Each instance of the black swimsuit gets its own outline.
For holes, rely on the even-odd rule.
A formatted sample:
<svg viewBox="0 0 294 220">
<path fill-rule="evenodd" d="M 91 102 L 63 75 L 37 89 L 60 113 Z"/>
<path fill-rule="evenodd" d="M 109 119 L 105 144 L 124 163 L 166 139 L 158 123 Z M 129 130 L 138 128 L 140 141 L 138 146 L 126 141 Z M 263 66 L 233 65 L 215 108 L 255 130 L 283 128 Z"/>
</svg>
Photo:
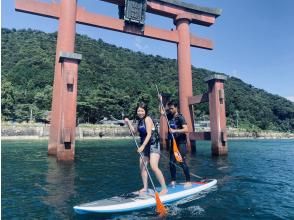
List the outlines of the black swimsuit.
<svg viewBox="0 0 294 220">
<path fill-rule="evenodd" d="M 144 155 L 145 156 L 150 157 L 150 152 L 153 153 L 160 153 L 160 147 L 159 142 L 156 137 L 156 133 L 155 129 L 156 128 L 152 129 L 152 133 L 149 141 L 145 147 L 143 151 Z M 145 139 L 147 135 L 147 130 L 145 122 L 145 117 L 144 119 L 140 119 L 138 122 L 138 124 L 137 128 L 139 133 L 140 139 L 141 141 L 140 142 L 141 146 L 145 140 Z"/>
</svg>

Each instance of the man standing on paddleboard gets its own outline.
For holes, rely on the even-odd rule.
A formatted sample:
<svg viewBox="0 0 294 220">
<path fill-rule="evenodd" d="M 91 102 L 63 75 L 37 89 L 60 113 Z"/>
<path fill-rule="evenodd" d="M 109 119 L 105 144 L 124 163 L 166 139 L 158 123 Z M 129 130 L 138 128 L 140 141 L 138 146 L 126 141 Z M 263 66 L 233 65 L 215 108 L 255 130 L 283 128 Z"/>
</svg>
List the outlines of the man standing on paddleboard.
<svg viewBox="0 0 294 220">
<path fill-rule="evenodd" d="M 172 186 L 176 184 L 176 163 L 178 162 L 181 167 L 182 168 L 185 175 L 186 180 L 185 187 L 187 187 L 191 186 L 190 177 L 189 167 L 187 165 L 185 159 L 187 151 L 187 139 L 186 134 L 188 131 L 188 129 L 186 121 L 183 115 L 178 112 L 178 103 L 175 101 L 171 101 L 167 104 L 168 108 L 168 112 L 167 116 L 169 127 L 169 140 L 172 140 L 172 147 L 170 147 L 170 166 L 171 180 L 171 184 Z M 164 109 L 162 109 L 160 114 L 165 114 Z M 180 159 L 177 158 L 177 153 L 181 154 L 179 155 Z M 162 102 L 162 98 L 160 95 L 160 99 Z"/>
</svg>

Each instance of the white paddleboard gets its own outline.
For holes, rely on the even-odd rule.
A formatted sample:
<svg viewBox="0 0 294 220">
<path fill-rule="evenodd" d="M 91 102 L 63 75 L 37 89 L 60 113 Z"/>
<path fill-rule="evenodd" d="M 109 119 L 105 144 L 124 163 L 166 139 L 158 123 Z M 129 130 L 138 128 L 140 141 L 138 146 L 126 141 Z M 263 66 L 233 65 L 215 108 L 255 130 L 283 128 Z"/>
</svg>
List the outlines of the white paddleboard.
<svg viewBox="0 0 294 220">
<path fill-rule="evenodd" d="M 155 196 L 153 190 L 149 189 L 148 192 L 149 193 L 139 194 L 135 192 L 131 193 L 121 196 L 117 196 L 110 198 L 96 201 L 75 206 L 74 207 L 75 212 L 80 214 L 93 213 L 112 213 L 133 211 L 156 206 Z M 216 184 L 218 180 L 212 179 L 199 182 L 193 182 L 191 187 L 186 188 L 183 183 L 177 184 L 174 186 L 168 186 L 168 193 L 164 195 L 160 195 L 161 202 L 165 204 L 182 199 L 202 191 L 210 188 Z M 160 191 L 160 189 L 157 190 Z"/>
</svg>

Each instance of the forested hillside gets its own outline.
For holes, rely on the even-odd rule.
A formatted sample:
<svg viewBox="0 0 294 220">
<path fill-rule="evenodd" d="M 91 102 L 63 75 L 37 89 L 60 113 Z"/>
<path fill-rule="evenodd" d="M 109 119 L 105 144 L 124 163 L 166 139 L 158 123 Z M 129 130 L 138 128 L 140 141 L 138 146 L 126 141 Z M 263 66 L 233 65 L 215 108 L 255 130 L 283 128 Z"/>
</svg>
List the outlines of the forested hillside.
<svg viewBox="0 0 294 220">
<path fill-rule="evenodd" d="M 170 93 L 173 97 L 177 97 L 177 62 L 173 59 L 167 59 L 159 56 L 147 55 L 105 43 L 101 40 L 95 40 L 86 36 L 76 35 L 76 52 L 83 55 L 83 59 L 79 66 L 78 97 L 78 117 L 79 123 L 96 123 L 104 117 L 114 116 L 120 118 L 122 112 L 132 118 L 134 107 L 139 100 L 143 100 L 149 103 L 153 116 L 158 117 L 158 101 L 154 84 L 157 84 L 162 92 Z M 40 119 L 44 117 L 44 113 L 51 110 L 51 102 L 54 68 L 56 33 L 49 34 L 33 30 L 16 30 L 2 29 L 1 45 L 2 49 L 1 78 L 1 96 L 2 120 L 24 121 L 29 119 L 31 111 L 35 119 Z M 234 77 L 228 77 L 225 87 L 226 108 L 229 126 L 236 126 L 238 120 L 238 127 L 267 129 L 285 131 L 294 131 L 294 103 L 282 97 L 270 94 L 263 90 L 255 88 Z M 207 86 L 203 79 L 214 72 L 193 67 L 193 89 L 194 95 L 206 92 Z M 202 104 L 194 108 L 198 118 L 205 118 L 208 114 L 208 104 Z"/>
</svg>

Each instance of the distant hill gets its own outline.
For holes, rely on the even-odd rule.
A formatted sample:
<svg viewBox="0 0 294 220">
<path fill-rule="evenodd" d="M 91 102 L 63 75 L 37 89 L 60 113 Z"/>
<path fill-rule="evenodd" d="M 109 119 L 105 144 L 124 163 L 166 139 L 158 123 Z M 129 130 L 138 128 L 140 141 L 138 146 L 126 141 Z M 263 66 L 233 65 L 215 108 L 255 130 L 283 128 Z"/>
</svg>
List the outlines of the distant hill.
<svg viewBox="0 0 294 220">
<path fill-rule="evenodd" d="M 122 112 L 132 118 L 134 108 L 138 100 L 143 100 L 149 103 L 151 114 L 158 118 L 158 101 L 154 84 L 156 83 L 162 92 L 170 93 L 173 97 L 177 97 L 177 63 L 175 59 L 169 59 L 158 56 L 149 55 L 108 44 L 100 40 L 95 40 L 86 36 L 76 35 L 76 52 L 83 54 L 83 59 L 79 66 L 78 97 L 78 123 L 96 123 L 104 117 L 113 116 L 120 119 Z M 24 121 L 29 119 L 31 112 L 35 119 L 42 119 L 47 111 L 51 109 L 51 99 L 53 80 L 56 38 L 56 33 L 49 34 L 34 30 L 17 30 L 2 29 L 1 46 L 2 50 L 1 77 L 1 96 L 2 120 Z M 240 79 L 233 77 L 229 77 L 225 84 L 225 91 L 227 118 L 228 126 L 237 126 L 250 129 L 268 129 L 280 131 L 294 131 L 294 103 L 282 97 L 274 95 L 245 83 Z M 193 89 L 194 95 L 200 94 L 207 91 L 207 84 L 202 80 L 207 76 L 216 72 L 193 67 Z M 208 103 L 195 106 L 195 113 L 199 120 L 208 116 Z"/>
</svg>

